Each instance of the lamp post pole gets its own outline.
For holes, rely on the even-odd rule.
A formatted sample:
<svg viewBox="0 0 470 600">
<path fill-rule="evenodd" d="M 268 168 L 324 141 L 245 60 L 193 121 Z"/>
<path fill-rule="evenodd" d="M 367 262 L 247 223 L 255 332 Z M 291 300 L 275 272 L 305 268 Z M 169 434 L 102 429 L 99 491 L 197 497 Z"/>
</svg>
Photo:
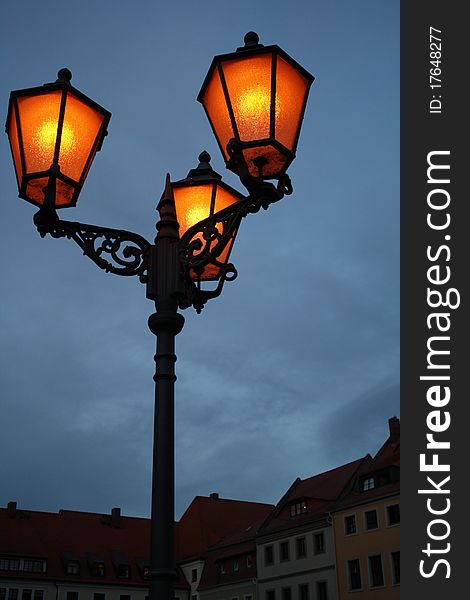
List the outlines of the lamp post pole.
<svg viewBox="0 0 470 600">
<path fill-rule="evenodd" d="M 160 220 L 157 224 L 158 233 L 155 239 L 155 245 L 150 248 L 151 256 L 149 270 L 149 281 L 156 286 L 156 312 L 149 317 L 149 328 L 156 336 L 156 351 L 154 427 L 151 517 L 150 566 L 149 573 L 150 585 L 149 600 L 173 600 L 176 575 L 174 547 L 174 387 L 176 379 L 175 370 L 175 337 L 184 327 L 184 317 L 177 312 L 178 306 L 177 292 L 179 287 L 179 244 L 178 225 L 171 186 L 167 175 L 167 183 L 164 195 L 158 206 Z"/>
</svg>

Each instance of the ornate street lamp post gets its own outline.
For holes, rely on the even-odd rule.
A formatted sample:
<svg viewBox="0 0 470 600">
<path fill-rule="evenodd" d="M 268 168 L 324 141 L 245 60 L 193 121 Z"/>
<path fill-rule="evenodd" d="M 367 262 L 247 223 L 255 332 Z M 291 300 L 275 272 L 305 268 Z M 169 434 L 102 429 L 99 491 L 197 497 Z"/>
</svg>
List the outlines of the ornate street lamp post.
<svg viewBox="0 0 470 600">
<path fill-rule="evenodd" d="M 184 318 L 177 310 L 193 306 L 199 314 L 207 301 L 220 295 L 225 281 L 234 280 L 238 272 L 228 260 L 242 219 L 293 192 L 286 170 L 294 158 L 309 89 L 314 78 L 277 46 L 262 46 L 257 35 L 251 31 L 245 37 L 245 46 L 233 53 L 215 57 L 198 96 L 207 114 L 228 168 L 237 174 L 249 193 L 244 196 L 223 182 L 221 176 L 212 169 L 208 152 L 201 152 L 198 166 L 190 171 L 185 179 L 173 183 L 167 174 L 165 189 L 158 206 L 159 218 L 154 244 L 134 232 L 63 220 L 58 217 L 57 210 L 75 205 L 91 164 L 107 133 L 110 113 L 73 87 L 69 69 L 61 69 L 55 83 L 11 93 L 6 128 L 10 143 L 20 197 L 40 207 L 33 220 L 41 236 L 66 237 L 75 241 L 89 258 L 105 271 L 125 276 L 137 276 L 146 286 L 146 296 L 155 303 L 156 312 L 149 317 L 149 328 L 157 337 L 156 361 L 150 564 L 149 568 L 150 600 L 173 600 L 176 575 L 174 551 L 174 427 L 175 337 L 183 328 Z M 204 289 L 202 282 L 215 282 L 213 289 Z"/>
</svg>

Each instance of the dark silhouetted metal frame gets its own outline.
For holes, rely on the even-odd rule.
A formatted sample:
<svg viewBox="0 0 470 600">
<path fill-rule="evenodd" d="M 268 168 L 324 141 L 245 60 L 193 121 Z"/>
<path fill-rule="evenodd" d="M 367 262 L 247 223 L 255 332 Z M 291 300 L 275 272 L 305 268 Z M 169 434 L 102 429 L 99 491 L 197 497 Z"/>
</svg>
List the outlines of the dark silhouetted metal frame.
<svg viewBox="0 0 470 600">
<path fill-rule="evenodd" d="M 243 155 L 243 149 L 257 143 L 244 144 L 238 138 L 230 141 L 228 151 L 230 157 L 227 166 L 239 175 L 241 181 L 248 191 L 248 196 L 243 196 L 222 182 L 208 164 L 208 153 L 201 154 L 199 167 L 190 171 L 186 180 L 172 184 L 167 174 L 165 191 L 157 207 L 160 218 L 156 225 L 157 233 L 153 244 L 138 234 L 128 231 L 58 219 L 55 203 L 56 178 L 76 186 L 71 206 L 75 204 L 94 155 L 100 149 L 111 114 L 70 85 L 71 72 L 63 68 L 56 83 L 11 93 L 6 127 L 7 131 L 13 111 L 16 119 L 22 174 L 19 196 L 25 199 L 26 182 L 42 176 L 50 178 L 44 189 L 45 199 L 33 220 L 41 236 L 72 239 L 100 269 L 122 276 L 137 276 L 146 286 L 146 296 L 155 302 L 155 312 L 148 320 L 150 330 L 156 335 L 156 349 L 154 433 L 149 578 L 149 600 L 174 600 L 174 585 L 176 578 L 174 547 L 174 430 L 175 336 L 183 329 L 184 317 L 177 310 L 193 306 L 199 314 L 207 301 L 220 295 L 225 282 L 237 278 L 236 268 L 230 262 L 219 260 L 220 256 L 233 241 L 243 218 L 264 208 L 292 193 L 292 185 L 285 171 L 279 176 L 277 185 L 251 175 Z M 60 140 L 57 139 L 53 164 L 49 170 L 39 173 L 27 174 L 17 100 L 21 96 L 45 93 L 55 89 L 63 91 L 58 129 L 63 125 L 66 94 L 71 93 L 104 115 L 102 126 L 79 181 L 74 182 L 60 173 L 58 161 Z M 214 208 L 215 189 L 218 184 L 239 197 L 238 201 L 189 228 L 180 239 L 172 186 L 184 185 L 190 178 L 199 181 L 210 176 L 213 184 L 211 212 Z M 270 135 L 272 139 L 259 141 L 264 145 L 271 144 L 278 148 L 284 148 L 274 138 L 273 102 L 276 78 L 276 57 L 281 56 L 312 82 L 314 78 L 277 46 L 261 47 L 256 34 L 250 32 L 245 38 L 245 47 L 232 54 L 215 57 L 197 100 L 200 100 L 213 69 L 225 59 L 239 57 L 241 52 L 255 55 L 273 52 Z M 208 264 L 219 268 L 216 288 L 202 290 L 201 281 L 194 274 L 202 273 Z M 294 147 L 295 151 L 308 93 L 308 87 Z M 233 113 L 224 80 L 228 109 Z M 294 157 L 293 151 L 289 156 L 289 163 Z"/>
</svg>

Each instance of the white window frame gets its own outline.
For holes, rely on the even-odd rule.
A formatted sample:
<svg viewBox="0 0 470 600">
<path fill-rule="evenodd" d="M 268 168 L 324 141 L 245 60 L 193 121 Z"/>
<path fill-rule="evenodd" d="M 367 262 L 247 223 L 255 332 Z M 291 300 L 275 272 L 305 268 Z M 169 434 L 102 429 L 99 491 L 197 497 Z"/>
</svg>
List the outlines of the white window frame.
<svg viewBox="0 0 470 600">
<path fill-rule="evenodd" d="M 400 511 L 400 502 L 398 501 L 386 505 L 385 507 L 385 511 L 386 523 L 387 527 L 395 527 L 400 526 L 401 519 L 401 515 L 400 517 L 400 521 L 398 523 L 390 524 L 389 519 L 389 513 L 388 511 L 389 507 L 395 506 L 398 505 Z"/>
<path fill-rule="evenodd" d="M 367 555 L 367 560 L 368 578 L 369 588 L 372 590 L 381 589 L 385 587 L 386 583 L 383 561 L 383 556 L 381 552 L 375 554 Z M 372 585 L 372 575 L 370 565 L 370 558 L 374 557 L 376 556 L 380 556 L 382 576 L 383 582 L 381 585 Z"/>
<path fill-rule="evenodd" d="M 359 534 L 358 533 L 358 521 L 356 513 L 349 513 L 345 515 L 343 515 L 343 523 L 344 535 L 348 537 Z M 354 517 L 355 529 L 356 530 L 352 533 L 348 533 L 347 531 L 346 524 L 346 518 L 348 518 L 349 517 Z"/>
<path fill-rule="evenodd" d="M 323 583 L 325 584 L 326 594 L 327 599 L 329 598 L 328 581 L 329 580 L 323 579 L 322 580 L 318 580 L 315 582 L 316 594 L 315 598 L 318 598 L 318 588 L 319 584 Z M 362 576 L 361 578 L 361 584 L 362 582 Z"/>
<path fill-rule="evenodd" d="M 307 558 L 307 541 L 306 536 L 300 536 L 295 539 L 296 554 L 296 558 L 297 560 L 301 560 Z M 304 554 L 302 555 L 299 554 L 299 541 L 300 541 L 303 540 L 304 544 Z"/>
<path fill-rule="evenodd" d="M 364 531 L 367 532 L 372 532 L 376 531 L 380 529 L 380 525 L 379 512 L 377 508 L 371 508 L 367 510 L 364 510 L 363 515 L 363 521 Z M 367 528 L 366 512 L 367 513 L 372 512 L 375 511 L 377 519 L 377 526 L 374 528 Z"/>
<path fill-rule="evenodd" d="M 364 590 L 364 585 L 363 574 L 361 565 L 361 561 L 359 557 L 354 557 L 346 559 L 346 570 L 348 581 L 348 592 L 359 592 Z M 352 588 L 351 581 L 351 575 L 349 567 L 349 563 L 358 560 L 359 567 L 359 571 L 361 583 L 361 587 L 357 588 Z"/>
<path fill-rule="evenodd" d="M 279 542 L 279 561 L 285 563 L 291 561 L 290 540 L 284 540 Z M 281 549 L 286 543 L 287 547 L 287 558 L 283 558 L 282 555 L 282 551 Z"/>
<path fill-rule="evenodd" d="M 394 573 L 393 560 L 392 555 L 396 553 L 400 554 L 400 550 L 398 549 L 390 551 L 389 555 L 390 567 L 391 578 L 392 586 L 400 586 L 400 581 L 395 581 Z M 400 562 L 401 560 L 401 554 L 400 556 Z M 400 579 L 401 581 L 401 577 L 400 575 Z"/>
<path fill-rule="evenodd" d="M 325 554 L 326 552 L 326 537 L 324 529 L 323 531 L 318 531 L 313 533 L 313 545 L 314 555 L 319 556 L 317 555 Z M 322 536 L 323 538 L 323 549 L 321 550 L 317 550 L 316 545 L 316 536 Z"/>
</svg>

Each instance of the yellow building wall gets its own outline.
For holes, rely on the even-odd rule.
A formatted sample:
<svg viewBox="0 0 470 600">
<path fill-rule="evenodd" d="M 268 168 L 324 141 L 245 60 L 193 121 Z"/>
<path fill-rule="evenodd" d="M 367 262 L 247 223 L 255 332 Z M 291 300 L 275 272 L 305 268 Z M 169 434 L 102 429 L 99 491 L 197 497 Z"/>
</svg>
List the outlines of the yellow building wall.
<svg viewBox="0 0 470 600">
<path fill-rule="evenodd" d="M 337 567 L 339 600 L 363 599 L 392 600 L 399 600 L 400 594 L 400 584 L 393 584 L 392 573 L 391 553 L 400 550 L 400 525 L 388 526 L 386 506 L 399 504 L 399 496 L 394 496 L 387 499 L 351 507 L 333 515 Z M 368 557 L 379 553 L 382 557 L 384 586 L 371 588 L 369 578 Z M 362 590 L 352 591 L 349 588 L 348 560 L 359 559 L 360 563 Z M 370 531 L 366 531 L 364 512 L 377 509 L 378 519 L 378 528 Z M 345 534 L 344 517 L 352 514 L 356 514 L 356 533 L 348 535 Z"/>
</svg>

